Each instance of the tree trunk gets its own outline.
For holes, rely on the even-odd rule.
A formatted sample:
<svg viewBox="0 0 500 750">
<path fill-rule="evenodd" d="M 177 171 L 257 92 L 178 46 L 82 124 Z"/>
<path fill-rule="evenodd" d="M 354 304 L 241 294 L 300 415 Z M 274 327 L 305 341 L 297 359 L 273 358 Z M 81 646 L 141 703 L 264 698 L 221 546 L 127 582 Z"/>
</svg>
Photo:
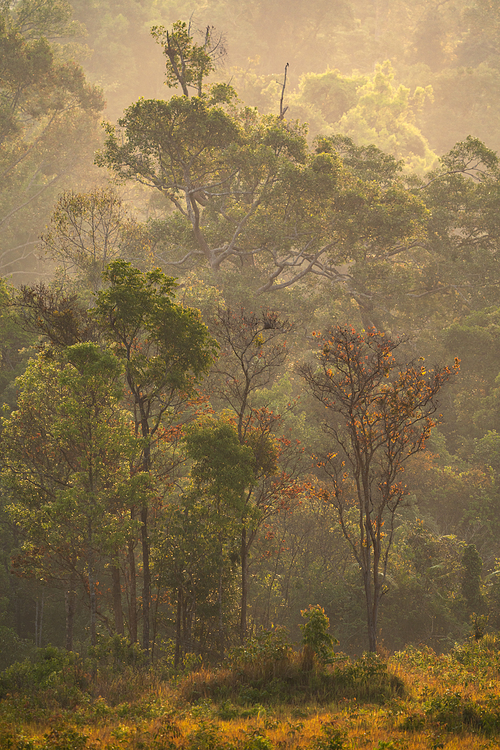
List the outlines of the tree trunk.
<svg viewBox="0 0 500 750">
<path fill-rule="evenodd" d="M 223 544 L 221 535 L 219 535 L 219 553 L 220 563 L 219 572 L 218 595 L 219 628 L 219 652 L 221 661 L 223 661 L 225 652 L 224 632 L 223 613 Z"/>
<path fill-rule="evenodd" d="M 247 636 L 247 615 L 248 593 L 248 577 L 249 559 L 246 536 L 246 529 L 243 527 L 241 538 L 241 602 L 240 625 L 240 641 L 243 646 Z"/>
<path fill-rule="evenodd" d="M 136 578 L 135 553 L 134 548 L 134 543 L 131 539 L 128 543 L 128 555 L 130 580 L 129 601 L 129 623 L 130 639 L 132 643 L 136 643 L 138 639 L 137 626 L 137 601 Z"/>
<path fill-rule="evenodd" d="M 142 611 L 143 615 L 143 649 L 149 653 L 150 641 L 150 610 L 151 588 L 151 576 L 149 560 L 148 516 L 148 508 L 144 505 L 141 510 L 141 516 L 142 526 L 141 530 L 143 569 Z"/>
<path fill-rule="evenodd" d="M 97 644 L 96 616 L 97 605 L 96 607 L 96 589 L 94 573 L 94 558 L 92 546 L 93 541 L 92 526 L 92 521 L 89 517 L 88 524 L 88 581 L 89 595 L 90 617 L 90 635 L 91 645 L 94 646 Z"/>
<path fill-rule="evenodd" d="M 121 590 L 120 571 L 118 565 L 112 565 L 112 593 L 113 599 L 114 621 L 116 633 L 123 636 L 124 634 L 124 626 L 123 611 L 121 597 Z"/>
<path fill-rule="evenodd" d="M 174 664 L 174 668 L 177 668 L 180 662 L 181 652 L 181 647 L 182 615 L 182 589 L 179 587 L 177 591 L 177 601 L 176 624 L 176 634 L 175 647 Z"/>
<path fill-rule="evenodd" d="M 76 597 L 74 577 L 71 576 L 68 589 L 65 593 L 65 610 L 66 616 L 65 639 L 65 647 L 67 651 L 73 651 L 73 646 L 74 624 Z"/>
<path fill-rule="evenodd" d="M 44 609 L 44 594 L 42 590 L 41 601 L 37 598 L 36 600 L 35 623 L 35 643 L 36 647 L 41 648 L 42 644 L 43 615 Z"/>
</svg>

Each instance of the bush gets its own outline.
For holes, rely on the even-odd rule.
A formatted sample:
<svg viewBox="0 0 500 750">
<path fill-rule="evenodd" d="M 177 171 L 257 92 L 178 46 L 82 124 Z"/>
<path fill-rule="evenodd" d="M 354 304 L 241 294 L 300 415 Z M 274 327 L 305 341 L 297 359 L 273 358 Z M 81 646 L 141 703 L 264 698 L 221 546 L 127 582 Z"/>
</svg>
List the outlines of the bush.
<svg viewBox="0 0 500 750">
<path fill-rule="evenodd" d="M 279 678 L 287 673 L 292 662 L 294 654 L 293 647 L 288 638 L 288 634 L 285 628 L 275 628 L 268 631 L 263 631 L 255 637 L 249 640 L 244 646 L 234 649 L 229 656 L 228 661 L 234 671 L 238 671 L 244 677 L 248 679 L 259 679 L 266 680 Z"/>
<path fill-rule="evenodd" d="M 180 684 L 181 695 L 188 701 L 207 699 L 226 702 L 230 699 L 244 705 L 277 703 L 281 702 L 298 704 L 314 700 L 321 703 L 346 699 L 382 703 L 404 694 L 404 683 L 395 675 L 389 673 L 386 663 L 373 654 L 366 654 L 354 663 L 345 658 L 346 663 L 318 671 L 304 671 L 299 654 L 289 652 L 286 659 L 267 656 L 260 665 L 257 659 L 258 648 L 255 652 L 252 648 L 233 658 L 232 667 L 211 671 L 205 670 L 189 675 Z"/>
<path fill-rule="evenodd" d="M 345 731 L 338 729 L 336 725 L 332 722 L 322 725 L 322 736 L 316 739 L 313 746 L 313 750 L 343 750 L 347 737 Z"/>
<path fill-rule="evenodd" d="M 82 659 L 76 654 L 49 646 L 36 652 L 33 660 L 26 659 L 21 662 L 14 663 L 0 674 L 0 697 L 4 697 L 8 693 L 27 693 L 33 696 L 39 696 L 45 703 L 56 702 L 65 707 L 70 707 L 81 695 L 81 691 L 89 687 L 89 679 L 84 670 Z"/>
<path fill-rule="evenodd" d="M 316 657 L 323 666 L 332 662 L 334 657 L 333 646 L 339 642 L 329 634 L 329 620 L 323 608 L 318 605 L 310 605 L 307 610 L 301 610 L 302 617 L 306 620 L 305 624 L 299 626 L 303 634 L 302 642 L 304 646 L 303 653 L 303 668 L 310 670 L 313 666 L 314 657 Z"/>
<path fill-rule="evenodd" d="M 114 675 L 121 674 L 131 670 L 148 668 L 148 654 L 136 643 L 131 643 L 124 637 L 116 634 L 110 637 L 100 639 L 97 645 L 90 649 L 89 656 L 95 667 Z"/>
</svg>

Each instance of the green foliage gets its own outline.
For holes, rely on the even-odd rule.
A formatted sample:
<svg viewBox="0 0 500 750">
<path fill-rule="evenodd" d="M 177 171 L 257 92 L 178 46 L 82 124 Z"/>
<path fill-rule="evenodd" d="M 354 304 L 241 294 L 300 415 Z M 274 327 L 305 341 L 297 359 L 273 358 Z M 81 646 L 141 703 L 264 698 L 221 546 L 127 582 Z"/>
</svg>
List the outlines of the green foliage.
<svg viewBox="0 0 500 750">
<path fill-rule="evenodd" d="M 475 545 L 467 545 L 462 556 L 462 564 L 463 570 L 461 586 L 466 605 L 469 613 L 474 612 L 480 614 L 485 605 L 481 590 L 481 576 L 483 564 Z"/>
<path fill-rule="evenodd" d="M 11 694 L 32 695 L 36 701 L 46 705 L 53 703 L 66 707 L 74 706 L 81 700 L 82 694 L 89 686 L 89 676 L 84 667 L 83 660 L 76 654 L 60 650 L 50 646 L 36 652 L 34 659 L 14 663 L 0 674 L 0 689 L 2 697 Z"/>
<path fill-rule="evenodd" d="M 235 508 L 241 505 L 243 492 L 255 482 L 254 453 L 249 446 L 240 444 L 236 430 L 230 424 L 222 422 L 218 423 L 189 426 L 184 439 L 188 456 L 195 461 L 191 473 L 197 488 L 208 493 L 218 500 L 223 500 Z"/>
<path fill-rule="evenodd" d="M 327 703 L 332 701 L 351 700 L 383 703 L 405 694 L 405 686 L 401 679 L 388 671 L 387 664 L 374 654 L 367 654 L 352 662 L 344 656 L 344 664 L 340 658 L 334 666 L 315 672 L 304 670 L 300 654 L 293 652 L 288 643 L 283 644 L 268 635 L 262 644 L 254 643 L 248 652 L 243 647 L 233 652 L 229 660 L 230 668 L 222 668 L 210 674 L 203 670 L 186 678 L 181 684 L 182 695 L 189 701 L 209 698 L 224 701 L 230 696 L 233 701 L 244 704 L 251 703 L 269 704 L 284 703 L 302 703 L 313 700 L 319 703 Z"/>
<path fill-rule="evenodd" d="M 190 88 L 194 88 L 198 96 L 202 96 L 204 79 L 214 70 L 217 61 L 224 56 L 225 51 L 221 37 L 214 37 L 214 28 L 207 27 L 204 41 L 202 45 L 195 43 L 191 35 L 191 28 L 185 22 L 177 21 L 170 32 L 162 26 L 154 26 L 151 31 L 153 37 L 163 48 L 163 52 L 166 59 L 166 82 L 169 87 L 181 86 L 184 95 L 188 97 Z"/>
<path fill-rule="evenodd" d="M 346 746 L 347 737 L 346 732 L 338 727 L 333 721 L 329 723 L 323 724 L 321 728 L 322 736 L 316 739 L 313 746 L 313 750 L 343 750 Z"/>
<path fill-rule="evenodd" d="M 55 198 L 55 186 L 69 174 L 75 178 L 81 171 L 81 157 L 90 159 L 90 153 L 95 145 L 97 117 L 103 106 L 101 91 L 87 83 L 81 67 L 72 60 L 64 59 L 58 48 L 47 40 L 46 36 L 54 37 L 73 33 L 70 21 L 71 7 L 65 1 L 37 3 L 25 0 L 19 3 L 3 2 L 0 11 L 0 57 L 2 70 L 0 112 L 0 166 L 3 178 L 0 194 L 0 224 L 2 228 L 0 245 L 2 273 L 22 274 L 35 271 L 34 249 L 50 209 L 50 202 Z"/>
<path fill-rule="evenodd" d="M 187 746 L 189 750 L 225 750 L 226 746 L 228 750 L 227 743 L 223 742 L 220 730 L 216 725 L 208 721 L 201 721 L 198 727 L 188 735 L 188 744 Z"/>
<path fill-rule="evenodd" d="M 323 608 L 318 605 L 309 605 L 309 609 L 300 611 L 302 616 L 306 621 L 304 625 L 300 625 L 303 635 L 302 641 L 305 646 L 310 648 L 319 660 L 322 665 L 331 663 L 333 659 L 333 645 L 339 642 L 328 632 L 330 623 L 328 618 Z"/>
<path fill-rule="evenodd" d="M 254 731 L 251 735 L 245 742 L 242 750 L 273 750 L 273 745 L 270 739 L 262 734 L 258 731 Z"/>
<path fill-rule="evenodd" d="M 259 679 L 266 679 L 279 677 L 282 671 L 287 669 L 292 657 L 292 647 L 286 629 L 277 627 L 260 633 L 256 636 L 249 639 L 245 645 L 234 649 L 228 657 L 233 669 L 242 673 L 253 675 Z"/>
<path fill-rule="evenodd" d="M 145 669 L 149 666 L 148 661 L 147 654 L 143 651 L 138 643 L 132 643 L 125 637 L 116 634 L 107 638 L 99 638 L 97 645 L 90 648 L 89 653 L 89 658 L 101 672 L 104 671 L 112 675 L 119 675 L 127 672 L 131 674 L 137 670 Z"/>
</svg>

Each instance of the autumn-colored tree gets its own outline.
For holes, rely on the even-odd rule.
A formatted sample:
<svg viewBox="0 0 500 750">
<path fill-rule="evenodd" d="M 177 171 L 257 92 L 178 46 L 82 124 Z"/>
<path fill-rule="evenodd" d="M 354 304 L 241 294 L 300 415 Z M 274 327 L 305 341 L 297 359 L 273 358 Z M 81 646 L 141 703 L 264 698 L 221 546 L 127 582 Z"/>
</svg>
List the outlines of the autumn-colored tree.
<svg viewBox="0 0 500 750">
<path fill-rule="evenodd" d="M 336 508 L 343 533 L 361 570 L 365 593 L 369 648 L 375 652 L 377 645 L 377 623 L 380 601 L 387 587 L 386 577 L 398 511 L 408 490 L 401 477 L 406 460 L 423 449 L 433 427 L 439 420 L 437 396 L 440 390 L 458 368 L 458 360 L 452 368 L 444 367 L 427 371 L 423 361 L 406 363 L 399 362 L 395 354 L 405 340 L 393 340 L 374 329 L 359 333 L 349 327 L 336 326 L 324 335 L 316 334 L 320 341 L 317 365 L 307 364 L 299 368 L 312 394 L 326 409 L 322 420 L 323 428 L 332 441 L 332 449 L 318 464 L 328 479 L 320 496 Z"/>
</svg>

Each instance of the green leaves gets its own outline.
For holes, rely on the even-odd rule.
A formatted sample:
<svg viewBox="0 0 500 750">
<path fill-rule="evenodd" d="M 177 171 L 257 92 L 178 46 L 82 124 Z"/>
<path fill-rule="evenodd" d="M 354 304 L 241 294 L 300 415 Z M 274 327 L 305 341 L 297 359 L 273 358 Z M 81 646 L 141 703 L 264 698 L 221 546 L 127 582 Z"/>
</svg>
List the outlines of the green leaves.
<svg viewBox="0 0 500 750">
<path fill-rule="evenodd" d="M 256 482 L 255 456 L 251 448 L 247 445 L 240 444 L 237 431 L 229 423 L 219 423 L 195 425 L 188 429 L 184 441 L 189 456 L 195 462 L 190 472 L 196 487 L 217 499 L 235 507 L 242 506 L 243 493 Z"/>
<path fill-rule="evenodd" d="M 154 26 L 151 31 L 153 37 L 162 46 L 166 61 L 166 82 L 169 87 L 180 86 L 184 95 L 188 97 L 190 88 L 194 88 L 200 97 L 203 92 L 204 79 L 214 70 L 217 61 L 225 56 L 225 49 L 221 37 L 217 35 L 213 27 L 207 26 L 203 43 L 202 45 L 195 43 L 191 34 L 191 25 L 187 26 L 186 22 L 178 21 L 174 23 L 171 31 L 166 30 L 163 26 Z"/>
<path fill-rule="evenodd" d="M 102 327 L 107 340 L 115 345 L 115 352 L 126 361 L 127 376 L 136 396 L 149 402 L 160 400 L 163 389 L 179 389 L 189 392 L 195 379 L 207 370 L 216 352 L 216 344 L 209 336 L 206 326 L 201 322 L 198 312 L 181 306 L 174 302 L 175 280 L 163 274 L 159 269 L 143 273 L 122 260 L 111 263 L 105 273 L 105 278 L 111 286 L 99 292 L 93 314 Z"/>
</svg>

